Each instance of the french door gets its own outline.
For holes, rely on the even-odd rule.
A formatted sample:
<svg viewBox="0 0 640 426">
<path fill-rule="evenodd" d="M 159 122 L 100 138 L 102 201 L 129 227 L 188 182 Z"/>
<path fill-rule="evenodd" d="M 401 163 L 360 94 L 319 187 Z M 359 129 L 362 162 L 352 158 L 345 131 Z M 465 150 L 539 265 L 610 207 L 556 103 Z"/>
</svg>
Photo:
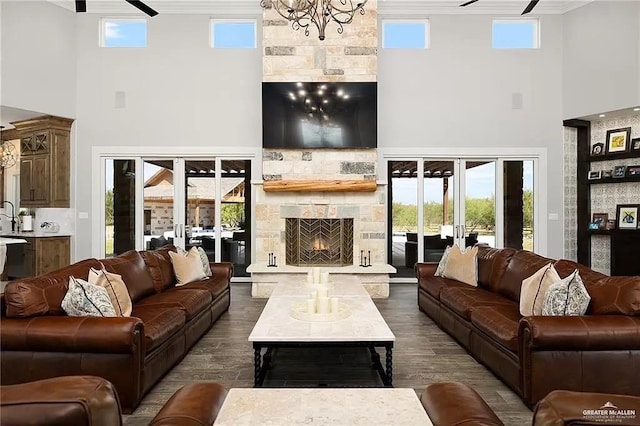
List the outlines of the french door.
<svg viewBox="0 0 640 426">
<path fill-rule="evenodd" d="M 398 270 L 398 277 L 413 277 L 413 263 L 418 262 L 438 262 L 447 246 L 455 244 L 462 248 L 480 243 L 499 248 L 505 246 L 534 250 L 534 190 L 534 158 L 423 158 L 388 161 L 389 227 L 388 261 Z"/>
<path fill-rule="evenodd" d="M 250 188 L 251 160 L 246 158 L 180 157 L 147 157 L 140 156 L 127 158 L 102 157 L 104 191 L 102 217 L 104 233 L 101 237 L 101 252 L 97 255 L 106 257 L 120 254 L 131 249 L 146 250 L 158 248 L 169 243 L 188 249 L 194 246 L 202 247 L 211 261 L 228 261 L 234 263 L 237 276 L 242 276 L 250 260 L 250 234 L 251 202 L 250 192 L 244 188 Z"/>
</svg>

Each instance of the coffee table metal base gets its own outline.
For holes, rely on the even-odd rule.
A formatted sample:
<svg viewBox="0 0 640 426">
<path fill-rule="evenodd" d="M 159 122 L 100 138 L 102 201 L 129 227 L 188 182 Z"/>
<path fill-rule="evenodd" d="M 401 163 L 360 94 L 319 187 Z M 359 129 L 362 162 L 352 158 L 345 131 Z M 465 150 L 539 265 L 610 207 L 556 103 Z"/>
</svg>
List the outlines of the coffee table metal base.
<svg viewBox="0 0 640 426">
<path fill-rule="evenodd" d="M 385 387 L 393 387 L 392 380 L 393 371 L 392 366 L 392 359 L 393 341 L 364 341 L 362 342 L 253 342 L 254 354 L 254 387 L 262 387 L 266 374 L 271 365 L 271 361 L 273 349 L 280 348 L 325 348 L 348 347 L 365 347 L 369 349 L 373 366 L 377 371 Z M 377 347 L 385 349 L 385 366 L 382 365 L 380 354 L 376 350 Z"/>
</svg>

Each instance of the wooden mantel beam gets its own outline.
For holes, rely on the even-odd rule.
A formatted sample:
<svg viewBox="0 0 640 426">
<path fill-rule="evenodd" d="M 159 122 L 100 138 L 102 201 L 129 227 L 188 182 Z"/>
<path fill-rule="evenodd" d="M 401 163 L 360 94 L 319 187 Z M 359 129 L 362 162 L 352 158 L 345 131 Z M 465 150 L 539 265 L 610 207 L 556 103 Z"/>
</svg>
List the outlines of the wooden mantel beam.
<svg viewBox="0 0 640 426">
<path fill-rule="evenodd" d="M 373 180 L 279 180 L 275 181 L 264 181 L 263 188 L 265 192 L 374 192 L 377 188 L 377 183 Z"/>
</svg>

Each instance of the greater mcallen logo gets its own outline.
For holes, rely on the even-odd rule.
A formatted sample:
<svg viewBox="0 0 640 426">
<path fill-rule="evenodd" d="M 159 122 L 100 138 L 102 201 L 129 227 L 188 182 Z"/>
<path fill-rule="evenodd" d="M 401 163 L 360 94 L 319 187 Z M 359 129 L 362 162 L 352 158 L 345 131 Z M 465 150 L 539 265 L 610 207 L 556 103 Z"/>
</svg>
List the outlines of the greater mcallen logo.
<svg viewBox="0 0 640 426">
<path fill-rule="evenodd" d="M 588 420 L 606 422 L 617 422 L 621 423 L 625 421 L 636 419 L 636 409 L 621 409 L 610 401 L 608 401 L 598 409 L 585 409 L 582 413 L 584 418 Z"/>
</svg>

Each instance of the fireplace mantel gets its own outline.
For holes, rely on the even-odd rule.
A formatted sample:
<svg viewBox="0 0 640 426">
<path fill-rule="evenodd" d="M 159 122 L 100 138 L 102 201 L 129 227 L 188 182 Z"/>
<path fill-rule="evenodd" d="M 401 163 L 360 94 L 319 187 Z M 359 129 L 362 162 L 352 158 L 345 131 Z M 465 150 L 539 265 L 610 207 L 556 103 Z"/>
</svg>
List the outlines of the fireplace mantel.
<svg viewBox="0 0 640 426">
<path fill-rule="evenodd" d="M 266 192 L 374 192 L 377 188 L 377 182 L 374 180 L 275 180 L 273 181 L 265 181 L 263 184 L 263 190 Z"/>
</svg>

